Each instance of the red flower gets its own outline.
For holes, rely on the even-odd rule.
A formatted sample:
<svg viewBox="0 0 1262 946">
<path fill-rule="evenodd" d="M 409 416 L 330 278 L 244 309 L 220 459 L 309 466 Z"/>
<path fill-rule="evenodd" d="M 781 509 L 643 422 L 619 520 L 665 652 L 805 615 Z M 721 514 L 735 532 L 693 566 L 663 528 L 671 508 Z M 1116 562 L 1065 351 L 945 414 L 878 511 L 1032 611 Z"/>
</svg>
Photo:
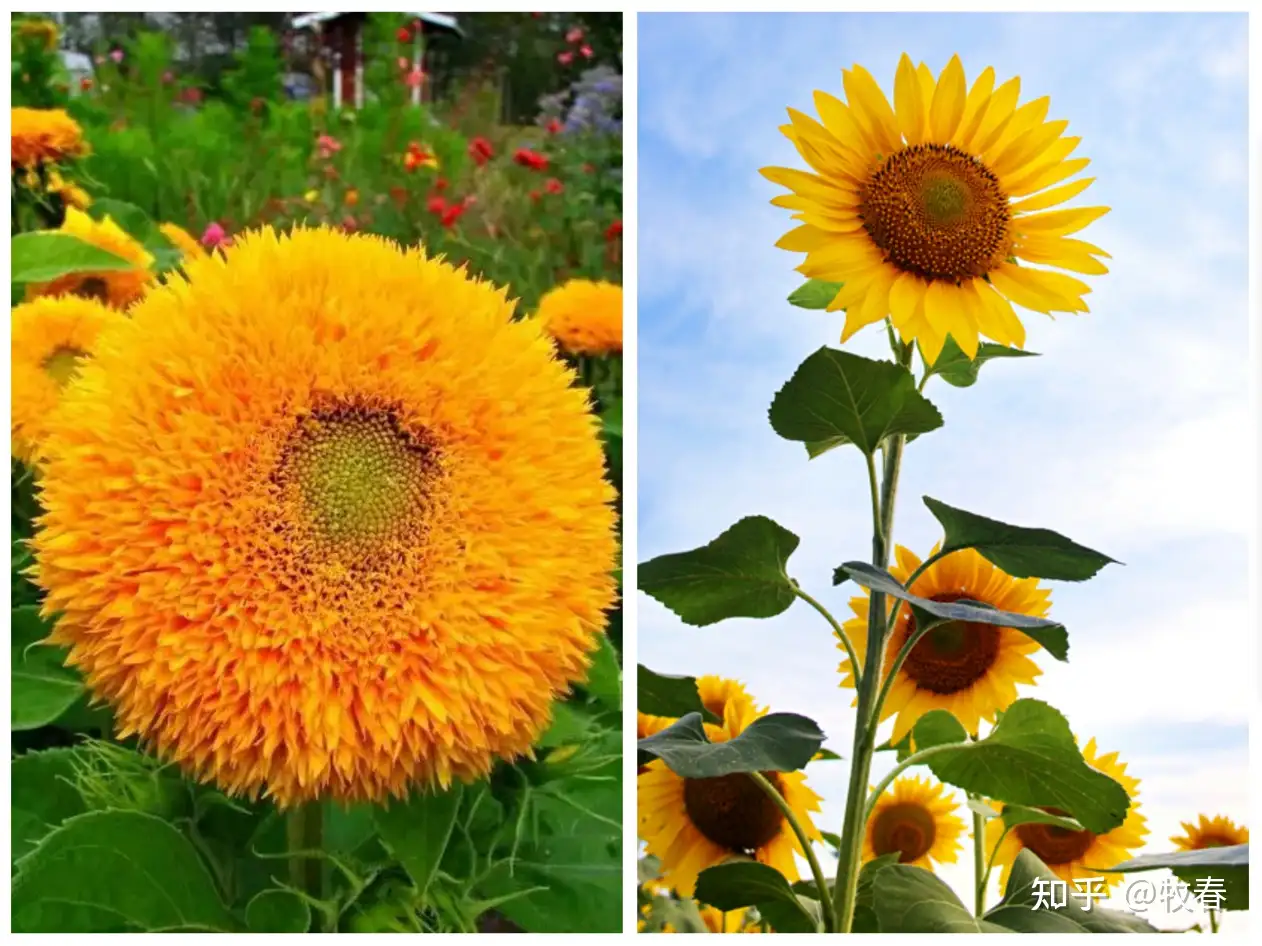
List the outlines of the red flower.
<svg viewBox="0 0 1262 946">
<path fill-rule="evenodd" d="M 551 134 L 557 134 L 562 130 L 563 126 L 559 119 L 554 117 L 549 120 L 545 126 L 547 131 Z"/>
<path fill-rule="evenodd" d="M 426 205 L 428 212 L 440 216 L 446 213 L 448 209 L 447 201 L 440 195 L 434 193 L 428 200 Z"/>
<path fill-rule="evenodd" d="M 611 242 L 621 238 L 622 234 L 623 226 L 621 219 L 616 219 L 609 225 L 604 234 L 606 242 Z"/>
<path fill-rule="evenodd" d="M 343 230 L 348 233 L 354 233 L 358 229 L 358 225 L 354 217 L 354 216 L 348 214 L 343 218 L 342 225 Z"/>
<path fill-rule="evenodd" d="M 81 90 L 85 92 L 89 91 L 92 87 L 92 79 L 84 76 L 80 81 Z"/>
<path fill-rule="evenodd" d="M 526 148 L 519 148 L 514 155 L 514 160 L 517 164 L 535 171 L 541 171 L 546 170 L 549 164 L 549 159 L 544 155 L 538 153 Z"/>
<path fill-rule="evenodd" d="M 531 190 L 528 196 L 532 202 L 537 202 L 541 200 L 542 196 L 541 192 L 538 190 Z"/>
<path fill-rule="evenodd" d="M 581 42 L 584 36 L 584 32 L 580 27 L 575 27 L 568 31 L 565 37 L 567 43 L 574 44 Z"/>
<path fill-rule="evenodd" d="M 585 163 L 582 167 L 583 172 L 588 174 L 595 173 L 596 169 L 594 165 L 590 163 Z"/>
<path fill-rule="evenodd" d="M 548 194 L 560 194 L 564 189 L 564 185 L 558 178 L 549 178 L 545 184 L 545 189 Z"/>
<path fill-rule="evenodd" d="M 491 143 L 485 137 L 477 136 L 471 140 L 468 148 L 468 152 L 476 164 L 480 167 L 484 165 L 492 158 L 494 153 Z"/>
<path fill-rule="evenodd" d="M 593 55 L 593 49 L 588 45 L 583 45 L 578 52 L 586 59 L 591 59 Z"/>
<path fill-rule="evenodd" d="M 434 185 L 436 191 L 441 193 L 447 189 L 449 183 L 445 177 L 438 177 Z"/>
<path fill-rule="evenodd" d="M 571 64 L 573 60 L 573 53 L 569 51 L 565 51 L 557 54 L 557 59 L 560 64 L 567 66 Z"/>
<path fill-rule="evenodd" d="M 397 38 L 400 43 L 406 43 L 412 40 L 411 32 L 405 27 L 401 27 L 397 33 Z"/>
<path fill-rule="evenodd" d="M 442 215 L 440 221 L 442 226 L 446 228 L 451 228 L 465 211 L 467 205 L 463 202 L 450 205 Z"/>
</svg>

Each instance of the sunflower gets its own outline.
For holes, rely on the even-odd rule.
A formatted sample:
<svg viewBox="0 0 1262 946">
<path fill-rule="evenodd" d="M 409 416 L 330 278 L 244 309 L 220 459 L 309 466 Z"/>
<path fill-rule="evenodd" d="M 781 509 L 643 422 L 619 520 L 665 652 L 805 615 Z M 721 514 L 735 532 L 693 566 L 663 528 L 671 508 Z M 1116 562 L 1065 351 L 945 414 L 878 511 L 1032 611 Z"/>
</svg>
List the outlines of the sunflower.
<svg viewBox="0 0 1262 946">
<path fill-rule="evenodd" d="M 1237 825 L 1227 816 L 1216 816 L 1211 819 L 1202 814 L 1198 824 L 1180 823 L 1185 835 L 1171 837 L 1170 841 L 1180 850 L 1190 851 L 1215 847 L 1234 846 L 1249 843 L 1249 833 L 1247 827 Z"/>
<path fill-rule="evenodd" d="M 1069 158 L 1081 139 L 1064 136 L 1067 121 L 1046 121 L 1050 100 L 1044 97 L 1018 107 L 1020 79 L 1014 78 L 995 89 L 995 71 L 988 67 L 968 89 L 959 56 L 953 57 L 936 80 L 923 62 L 917 68 L 904 53 L 895 75 L 893 108 L 869 72 L 858 66 L 842 73 L 847 104 L 824 92 L 814 93 L 822 123 L 790 108 L 791 124 L 780 127 L 815 173 L 776 167 L 762 169 L 763 176 L 793 192 L 773 199 L 803 223 L 779 240 L 779 248 L 808 254 L 798 271 L 811 278 L 845 283 L 827 308 L 847 310 L 842 342 L 864 326 L 890 318 L 904 341 L 918 340 L 928 363 L 936 361 L 948 333 L 970 358 L 977 353 L 980 334 L 1004 345 L 1024 346 L 1025 330 L 1012 305 L 1043 313 L 1088 311 L 1082 297 L 1091 290 L 1087 284 L 1056 269 L 1096 275 L 1108 271 L 1098 259 L 1105 251 L 1071 236 L 1108 211 L 1106 207 L 1058 208 L 1091 185 L 1092 177 L 1061 184 L 1087 166 L 1087 158 Z"/>
<path fill-rule="evenodd" d="M 711 906 L 698 904 L 698 912 L 709 933 L 737 933 L 744 931 L 747 909 L 741 908 L 725 912 Z"/>
<path fill-rule="evenodd" d="M 83 155 L 86 151 L 80 125 L 63 110 L 16 107 L 11 109 L 11 168 L 31 169 L 45 162 L 57 162 Z"/>
<path fill-rule="evenodd" d="M 891 741 L 900 743 L 921 716 L 937 708 L 952 712 L 970 733 L 976 734 L 981 720 L 994 721 L 996 711 L 1004 709 L 1017 698 L 1016 684 L 1031 684 L 1042 672 L 1029 657 L 1040 645 L 1018 630 L 971 622 L 951 622 L 933 629 L 913 648 L 897 674 L 882 709 L 881 721 L 897 713 Z M 1048 613 L 1051 593 L 1034 579 L 1015 579 L 969 548 L 951 553 L 931 565 L 916 579 L 911 592 L 937 602 L 976 601 L 1004 611 L 1041 617 Z M 850 601 L 855 616 L 844 625 L 861 663 L 864 659 L 868 637 L 869 596 L 866 592 Z M 885 665 L 887 672 L 899 650 L 916 630 L 910 606 L 904 604 L 887 642 Z M 904 583 L 922 562 L 906 548 L 898 546 L 890 573 Z M 843 687 L 854 687 L 854 675 L 847 657 L 840 666 Z M 887 597 L 890 611 L 894 603 Z"/>
<path fill-rule="evenodd" d="M 13 455 L 26 464 L 34 462 L 51 414 L 60 402 L 64 389 L 93 351 L 100 332 L 124 319 L 122 315 L 93 300 L 67 296 L 41 299 L 17 306 L 12 312 L 11 343 L 12 387 L 11 439 Z"/>
<path fill-rule="evenodd" d="M 749 856 L 778 870 L 792 882 L 799 877 L 793 854 L 801 847 L 781 812 L 747 774 L 736 774 L 703 779 L 685 779 L 670 771 L 661 760 L 650 763 L 637 779 L 639 833 L 646 843 L 647 852 L 661 860 L 663 879 L 683 896 L 693 896 L 699 872 L 735 856 Z M 718 724 L 704 723 L 707 736 L 713 743 L 734 739 L 767 710 L 757 708 L 739 683 L 704 676 L 697 681 L 702 701 L 722 722 Z M 806 786 L 802 772 L 765 772 L 766 778 L 776 786 L 812 839 L 820 838 L 808 812 L 819 810 L 820 798 Z"/>
<path fill-rule="evenodd" d="M 877 801 L 866 827 L 863 848 L 863 862 L 891 853 L 899 853 L 899 862 L 931 870 L 931 861 L 943 864 L 956 863 L 965 824 L 956 814 L 957 804 L 942 785 L 917 777 L 905 777 L 897 780 Z"/>
<path fill-rule="evenodd" d="M 155 277 L 151 269 L 154 260 L 141 244 L 123 230 L 108 215 L 97 221 L 77 209 L 67 206 L 63 224 L 57 232 L 70 235 L 107 251 L 133 264 L 131 268 L 94 272 L 74 272 L 59 277 L 48 283 L 27 285 L 27 299 L 70 294 L 95 298 L 122 310 L 142 296 Z"/>
<path fill-rule="evenodd" d="M 188 232 L 175 223 L 161 223 L 158 228 L 161 234 L 180 252 L 182 260 L 186 261 L 207 255 L 205 250 L 199 242 Z"/>
<path fill-rule="evenodd" d="M 95 696 L 112 704 L 121 738 L 134 734 L 165 759 L 233 794 L 269 795 L 282 807 L 313 799 L 370 800 L 486 775 L 497 759 L 525 755 L 548 725 L 553 702 L 584 676 L 615 595 L 615 520 L 596 418 L 534 321 L 516 321 L 505 293 L 415 249 L 323 228 L 249 234 L 223 256 L 194 259 L 180 278 L 152 291 L 106 337 L 59 409 L 46 442 L 41 517 L 34 544 L 45 615 L 61 614 L 51 639 L 67 647 Z"/>
<path fill-rule="evenodd" d="M 572 279 L 546 293 L 541 300 L 537 314 L 547 333 L 553 337 L 564 351 L 577 355 L 605 355 L 621 353 L 623 336 L 623 310 L 622 287 L 608 282 Z"/>
<path fill-rule="evenodd" d="M 42 47 L 49 52 L 56 50 L 59 39 L 59 32 L 57 24 L 53 21 L 45 18 L 28 18 L 17 22 L 17 33 L 21 39 L 29 40 Z"/>
<path fill-rule="evenodd" d="M 1107 869 L 1128 860 L 1143 844 L 1149 832 L 1138 802 L 1139 780 L 1126 774 L 1126 764 L 1119 762 L 1117 752 L 1100 756 L 1093 738 L 1083 749 L 1083 756 L 1087 764 L 1118 782 L 1126 790 L 1131 802 L 1122 825 L 1105 834 L 1098 835 L 1086 830 L 1078 831 L 1047 824 L 1023 824 L 1005 834 L 1002 818 L 989 819 L 986 831 L 986 851 L 994 851 L 999 844 L 994 863 L 1000 866 L 1000 885 L 1005 889 L 1009 872 L 1020 850 L 1027 848 L 1040 858 L 1053 873 L 1070 885 L 1077 879 L 1099 879 L 1103 884 L 1093 884 L 1093 890 L 1107 891 L 1123 875 L 1106 873 Z M 1047 809 L 1055 815 L 1065 814 L 1055 809 Z"/>
</svg>

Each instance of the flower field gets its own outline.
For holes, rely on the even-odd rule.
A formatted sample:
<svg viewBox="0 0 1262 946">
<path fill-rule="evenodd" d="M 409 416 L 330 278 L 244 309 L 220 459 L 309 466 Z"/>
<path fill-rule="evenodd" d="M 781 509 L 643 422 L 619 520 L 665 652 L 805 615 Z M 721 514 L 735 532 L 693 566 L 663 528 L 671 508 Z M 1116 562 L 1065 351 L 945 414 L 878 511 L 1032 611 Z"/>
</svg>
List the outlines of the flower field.
<svg viewBox="0 0 1262 946">
<path fill-rule="evenodd" d="M 13 19 L 12 199 L 12 899 L 14 932 L 595 932 L 621 929 L 621 584 L 622 384 L 620 19 L 602 15 L 460 15 L 463 42 L 507 29 L 517 56 L 444 76 L 435 24 L 405 14 L 314 27 L 313 96 L 289 94 L 298 30 L 253 26 L 209 79 L 172 31 L 142 28 L 96 40 L 90 76 L 68 73 L 58 23 L 30 16 Z M 523 121 L 499 96 L 525 81 L 521 48 L 545 65 L 537 104 Z M 353 74 L 319 50 L 332 29 L 356 29 L 363 62 Z M 343 100 L 343 74 L 359 83 Z"/>
</svg>

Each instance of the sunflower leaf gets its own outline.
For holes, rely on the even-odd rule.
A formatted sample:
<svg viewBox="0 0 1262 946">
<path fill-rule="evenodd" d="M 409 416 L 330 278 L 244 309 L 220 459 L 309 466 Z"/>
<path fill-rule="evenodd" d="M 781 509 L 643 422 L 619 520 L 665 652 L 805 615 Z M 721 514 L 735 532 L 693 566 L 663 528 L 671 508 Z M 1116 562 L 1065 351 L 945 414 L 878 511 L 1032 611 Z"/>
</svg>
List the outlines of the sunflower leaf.
<svg viewBox="0 0 1262 946">
<path fill-rule="evenodd" d="M 889 864 L 875 874 L 872 882 L 873 906 L 880 933 L 973 933 L 998 931 L 992 924 L 978 919 L 960 901 L 950 887 L 928 870 L 903 864 Z"/>
<path fill-rule="evenodd" d="M 965 742 L 968 738 L 968 733 L 958 719 L 947 710 L 937 709 L 929 712 L 919 718 L 915 724 L 912 733 L 913 744 L 912 751 L 916 752 L 938 746 Z"/>
<path fill-rule="evenodd" d="M 1131 801 L 1121 784 L 1086 764 L 1064 717 L 1057 710 L 1037 700 L 1021 699 L 1010 705 L 988 736 L 978 741 L 936 746 L 923 763 L 941 780 L 968 792 L 1010 804 L 1061 809 L 1095 834 L 1104 834 L 1123 824 Z"/>
<path fill-rule="evenodd" d="M 68 818 L 86 811 L 85 801 L 73 782 L 81 749 L 60 747 L 41 751 L 27 752 L 15 757 L 11 764 L 11 853 L 14 860 L 29 852 L 46 834 Z"/>
<path fill-rule="evenodd" d="M 39 606 L 34 604 L 11 609 L 11 680 L 11 725 L 13 730 L 31 730 L 54 723 L 76 703 L 84 692 L 84 684 L 76 670 L 64 666 L 65 650 L 44 642 L 52 628 L 39 617 Z"/>
<path fill-rule="evenodd" d="M 132 269 L 134 264 L 108 251 L 68 234 L 53 232 L 29 232 L 16 235 L 11 240 L 11 281 L 15 283 L 46 283 L 68 274 L 79 272 L 100 272 Z"/>
<path fill-rule="evenodd" d="M 247 925 L 251 933 L 306 933 L 310 927 L 311 915 L 308 903 L 291 891 L 282 889 L 268 889 L 256 894 L 247 905 L 245 915 Z"/>
<path fill-rule="evenodd" d="M 772 867 L 756 862 L 732 862 L 708 868 L 700 873 L 696 886 L 696 898 L 722 911 L 736 910 L 745 907 L 756 907 L 759 913 L 777 933 L 815 933 L 819 931 L 816 921 L 804 907 L 783 875 Z"/>
<path fill-rule="evenodd" d="M 907 369 L 892 362 L 875 360 L 823 347 L 807 358 L 773 399 L 769 414 L 772 427 L 784 439 L 805 442 L 812 458 L 838 445 L 851 443 L 871 457 L 885 438 L 898 434 L 922 434 L 938 428 L 944 423 L 938 410 L 916 390 L 915 380 Z"/>
<path fill-rule="evenodd" d="M 791 293 L 788 297 L 788 302 L 797 307 L 809 309 L 826 309 L 836 296 L 842 287 L 844 283 L 810 279 Z"/>
<path fill-rule="evenodd" d="M 640 565 L 638 572 L 638 587 L 669 608 L 685 623 L 702 627 L 732 617 L 764 618 L 776 616 L 788 608 L 796 596 L 795 586 L 786 571 L 787 560 L 799 544 L 799 538 L 770 519 L 762 516 L 745 517 L 707 545 L 685 552 L 660 556 Z"/>
<path fill-rule="evenodd" d="M 706 709 L 701 699 L 695 676 L 674 676 L 659 674 L 640 664 L 637 668 L 637 711 L 656 716 L 679 718 L 691 713 L 700 713 L 707 722 L 721 722 L 716 715 Z"/>
<path fill-rule="evenodd" d="M 851 933 L 880 933 L 880 926 L 876 914 L 876 907 L 874 897 L 874 881 L 878 873 L 887 867 L 898 863 L 901 856 L 900 852 L 892 852 L 875 858 L 862 865 L 857 883 L 855 899 L 855 910 L 851 927 Z"/>
<path fill-rule="evenodd" d="M 740 773 L 800 770 L 814 757 L 825 737 L 815 722 L 798 714 L 774 713 L 757 719 L 735 738 L 719 743 L 711 743 L 705 733 L 700 714 L 691 712 L 662 731 L 638 741 L 639 764 L 644 765 L 656 758 L 662 760 L 671 771 L 684 778 L 701 779 Z"/>
<path fill-rule="evenodd" d="M 915 595 L 908 591 L 889 573 L 864 562 L 847 562 L 840 567 L 859 584 L 871 590 L 881 592 L 909 603 L 918 624 L 952 622 L 979 623 L 1015 629 L 1033 639 L 1058 660 L 1066 661 L 1069 648 L 1067 633 L 1063 625 L 1047 619 L 995 609 L 979 602 L 969 604 L 964 601 L 940 602 Z"/>
<path fill-rule="evenodd" d="M 1153 933 L 1158 931 L 1140 917 L 1124 912 L 1106 909 L 1093 904 L 1089 911 L 1067 897 L 1067 905 L 1055 908 L 1048 907 L 1048 893 L 1063 882 L 1030 850 L 1022 849 L 1017 855 L 1010 871 L 1003 899 L 984 916 L 986 920 L 1010 931 L 1036 933 L 1044 932 L 1093 933 Z"/>
<path fill-rule="evenodd" d="M 108 217 L 120 228 L 142 244 L 146 244 L 157 231 L 155 224 L 147 213 L 137 205 L 124 201 L 108 198 L 96 198 L 86 211 L 93 220 L 101 221 Z"/>
<path fill-rule="evenodd" d="M 1081 581 L 1091 578 L 1104 566 L 1117 560 L 1079 544 L 1050 530 L 1015 526 L 962 510 L 925 496 L 924 502 L 943 527 L 945 535 L 942 554 L 971 547 L 993 564 L 1014 577 L 1074 581 Z"/>
<path fill-rule="evenodd" d="M 1191 887 L 1194 893 L 1215 890 L 1222 895 L 1220 905 L 1215 909 L 1234 910 L 1247 910 L 1249 901 L 1249 844 L 1244 844 L 1142 856 L 1119 864 L 1114 870 L 1127 873 L 1166 868 Z"/>
<path fill-rule="evenodd" d="M 938 375 L 946 382 L 956 387 L 969 387 L 977 381 L 981 365 L 990 360 L 997 358 L 1037 357 L 1037 353 L 1029 352 L 1020 349 L 992 343 L 980 343 L 976 357 L 971 359 L 963 352 L 953 338 L 948 334 L 941 352 L 928 373 L 929 376 Z"/>
<path fill-rule="evenodd" d="M 415 792 L 405 800 L 391 803 L 374 809 L 374 820 L 381 837 L 411 878 L 419 895 L 423 895 L 440 863 L 452 833 L 460 803 L 461 784 L 454 783 L 447 791 L 431 792 Z"/>
<path fill-rule="evenodd" d="M 1004 806 L 1001 813 L 997 813 L 990 808 L 990 817 L 1000 816 L 1006 828 L 1012 829 L 1023 824 L 1044 824 L 1076 832 L 1084 830 L 1082 825 L 1076 819 L 1056 815 L 1039 809 L 1026 806 L 1009 804 Z"/>
</svg>

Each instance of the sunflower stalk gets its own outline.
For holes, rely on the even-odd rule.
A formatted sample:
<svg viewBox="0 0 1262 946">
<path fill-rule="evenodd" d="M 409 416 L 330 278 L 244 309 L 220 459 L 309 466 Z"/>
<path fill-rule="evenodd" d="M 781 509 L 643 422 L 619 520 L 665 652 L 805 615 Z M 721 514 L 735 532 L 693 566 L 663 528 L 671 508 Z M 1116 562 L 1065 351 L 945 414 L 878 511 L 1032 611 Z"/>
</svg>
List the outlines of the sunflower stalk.
<svg viewBox="0 0 1262 946">
<path fill-rule="evenodd" d="M 986 887 L 988 882 L 989 874 L 984 847 L 984 819 L 980 813 L 973 811 L 972 816 L 975 892 L 975 916 L 979 918 L 984 915 L 986 907 Z M 969 797 L 970 801 L 977 801 L 978 797 L 970 792 Z"/>
<path fill-rule="evenodd" d="M 324 869 L 321 860 L 312 853 L 322 851 L 324 829 L 322 804 L 317 801 L 303 804 L 286 813 L 287 844 L 290 855 L 289 863 L 291 884 L 317 902 L 324 899 Z"/>
<path fill-rule="evenodd" d="M 792 807 L 769 779 L 759 772 L 753 772 L 749 775 L 781 812 L 792 829 L 811 868 L 814 881 L 819 892 L 824 932 L 829 933 L 837 932 L 836 917 L 833 903 L 827 894 L 826 878 L 807 833 Z"/>
</svg>

